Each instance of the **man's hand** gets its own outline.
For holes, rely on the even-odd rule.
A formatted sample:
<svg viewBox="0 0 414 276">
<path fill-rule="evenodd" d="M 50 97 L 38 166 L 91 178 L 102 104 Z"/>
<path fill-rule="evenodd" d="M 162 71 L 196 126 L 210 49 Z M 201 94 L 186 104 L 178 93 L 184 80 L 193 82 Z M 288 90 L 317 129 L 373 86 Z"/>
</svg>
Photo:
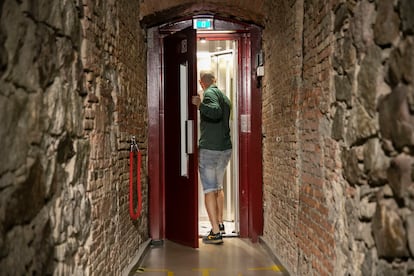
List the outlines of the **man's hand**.
<svg viewBox="0 0 414 276">
<path fill-rule="evenodd" d="M 202 101 L 200 95 L 196 95 L 198 96 L 192 96 L 192 104 L 197 106 L 197 108 L 199 108 L 201 101 Z"/>
</svg>

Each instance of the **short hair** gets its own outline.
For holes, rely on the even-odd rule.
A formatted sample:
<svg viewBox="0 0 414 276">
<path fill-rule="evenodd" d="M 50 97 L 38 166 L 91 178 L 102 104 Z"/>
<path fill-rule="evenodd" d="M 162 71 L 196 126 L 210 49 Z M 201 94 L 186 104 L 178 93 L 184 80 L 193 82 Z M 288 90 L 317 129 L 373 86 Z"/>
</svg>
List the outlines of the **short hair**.
<svg viewBox="0 0 414 276">
<path fill-rule="evenodd" d="M 203 83 L 209 86 L 215 82 L 215 78 L 214 74 L 210 71 L 201 71 L 200 74 L 200 78 Z"/>
</svg>

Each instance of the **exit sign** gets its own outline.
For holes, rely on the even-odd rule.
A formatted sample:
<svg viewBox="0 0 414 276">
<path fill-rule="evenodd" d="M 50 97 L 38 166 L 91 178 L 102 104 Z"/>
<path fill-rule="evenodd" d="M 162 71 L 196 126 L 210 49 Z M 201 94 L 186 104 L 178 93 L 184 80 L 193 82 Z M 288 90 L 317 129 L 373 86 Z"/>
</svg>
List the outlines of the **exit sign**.
<svg viewBox="0 0 414 276">
<path fill-rule="evenodd" d="M 194 19 L 194 29 L 213 29 L 213 19 L 211 18 L 196 18 L 198 19 Z"/>
</svg>

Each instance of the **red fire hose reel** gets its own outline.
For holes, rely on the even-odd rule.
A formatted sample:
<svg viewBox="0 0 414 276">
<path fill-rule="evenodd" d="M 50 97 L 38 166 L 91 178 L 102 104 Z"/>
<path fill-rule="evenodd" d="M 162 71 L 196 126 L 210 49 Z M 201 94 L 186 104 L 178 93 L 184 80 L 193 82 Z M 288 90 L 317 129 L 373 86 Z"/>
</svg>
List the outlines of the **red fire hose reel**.
<svg viewBox="0 0 414 276">
<path fill-rule="evenodd" d="M 142 204 L 141 181 L 141 153 L 139 149 L 134 136 L 131 138 L 130 153 L 130 172 L 129 177 L 130 175 L 129 182 L 129 211 L 131 219 L 134 220 L 138 219 L 140 216 L 142 208 Z M 137 206 L 138 207 L 134 208 L 134 191 L 133 187 L 134 183 L 134 159 L 136 159 L 136 196 Z"/>
</svg>

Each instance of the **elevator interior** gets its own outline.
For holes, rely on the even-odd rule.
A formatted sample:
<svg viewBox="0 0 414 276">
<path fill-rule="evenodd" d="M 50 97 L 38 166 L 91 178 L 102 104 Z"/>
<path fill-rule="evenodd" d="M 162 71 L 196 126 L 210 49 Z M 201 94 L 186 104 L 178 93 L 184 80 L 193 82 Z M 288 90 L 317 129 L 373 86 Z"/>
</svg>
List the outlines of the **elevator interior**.
<svg viewBox="0 0 414 276">
<path fill-rule="evenodd" d="M 224 204 L 223 217 L 226 228 L 226 236 L 237 236 L 239 232 L 239 221 L 238 176 L 238 144 L 237 99 L 237 40 L 211 40 L 207 39 L 200 34 L 197 35 L 197 65 L 198 75 L 203 70 L 210 70 L 215 74 L 218 88 L 232 101 L 232 109 L 230 119 L 231 134 L 233 149 L 233 153 L 225 174 L 223 184 L 225 197 Z M 200 184 L 198 206 L 199 204 L 199 235 L 204 235 L 210 230 L 211 226 L 208 220 L 208 216 L 204 204 L 204 196 L 201 185 L 201 180 L 199 179 Z M 197 87 L 201 90 L 201 86 Z"/>
</svg>

